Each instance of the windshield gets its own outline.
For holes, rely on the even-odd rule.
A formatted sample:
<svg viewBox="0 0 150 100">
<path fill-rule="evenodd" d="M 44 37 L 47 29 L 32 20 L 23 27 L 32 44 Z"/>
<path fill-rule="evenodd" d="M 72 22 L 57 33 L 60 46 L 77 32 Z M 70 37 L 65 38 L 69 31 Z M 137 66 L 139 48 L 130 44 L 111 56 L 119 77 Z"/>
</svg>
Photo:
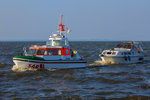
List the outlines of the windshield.
<svg viewBox="0 0 150 100">
<path fill-rule="evenodd" d="M 48 42 L 47 40 L 47 45 L 54 46 L 66 46 L 66 41 L 64 40 L 52 40 L 54 41 L 50 40 Z"/>
<path fill-rule="evenodd" d="M 63 40 L 54 40 L 56 41 L 52 41 L 56 43 L 53 45 L 58 46 L 65 46 L 65 41 Z"/>
<path fill-rule="evenodd" d="M 61 55 L 61 49 L 47 49 L 46 51 L 45 49 L 44 55 L 50 55 L 48 56 L 53 55 Z"/>
<path fill-rule="evenodd" d="M 121 43 L 117 45 L 116 48 L 124 48 L 131 49 L 133 45 L 132 43 Z"/>
<path fill-rule="evenodd" d="M 36 53 L 37 49 L 30 49 L 26 52 L 28 53 L 26 54 L 33 55 Z"/>
</svg>

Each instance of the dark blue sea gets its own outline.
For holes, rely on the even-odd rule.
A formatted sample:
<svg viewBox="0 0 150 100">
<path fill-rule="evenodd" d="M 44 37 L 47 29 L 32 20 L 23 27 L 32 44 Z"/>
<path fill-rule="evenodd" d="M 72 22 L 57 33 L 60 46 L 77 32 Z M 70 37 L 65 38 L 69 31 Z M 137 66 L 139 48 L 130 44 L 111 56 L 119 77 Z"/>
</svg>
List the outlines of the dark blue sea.
<svg viewBox="0 0 150 100">
<path fill-rule="evenodd" d="M 99 60 L 99 53 L 103 51 L 101 50 L 113 48 L 118 42 L 92 42 L 88 41 L 84 42 L 70 42 L 71 46 L 77 50 L 88 62 L 88 68 L 74 69 L 50 70 L 11 70 L 15 67 L 13 61 L 12 63 L 12 58 L 19 53 L 23 52 L 23 47 L 28 47 L 32 45 L 41 45 L 46 43 L 44 42 L 33 42 L 28 41 L 24 42 L 23 41 L 13 42 L 2 42 L 1 40 L 0 45 L 0 100 L 58 100 L 150 100 L 150 42 L 142 42 L 145 56 L 143 63 L 136 64 L 116 65 L 105 65 L 94 63 L 95 61 Z"/>
</svg>

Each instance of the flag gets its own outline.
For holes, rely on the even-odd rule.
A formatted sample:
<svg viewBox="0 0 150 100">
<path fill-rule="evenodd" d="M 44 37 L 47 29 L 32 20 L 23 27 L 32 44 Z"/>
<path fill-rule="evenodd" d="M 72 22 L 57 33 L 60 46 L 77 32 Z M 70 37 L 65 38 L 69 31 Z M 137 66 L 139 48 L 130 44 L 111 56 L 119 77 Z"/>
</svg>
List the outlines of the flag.
<svg viewBox="0 0 150 100">
<path fill-rule="evenodd" d="M 57 27 L 57 32 L 61 32 L 60 31 Z"/>
<path fill-rule="evenodd" d="M 69 34 L 71 30 L 69 28 L 67 31 L 67 34 Z"/>
</svg>

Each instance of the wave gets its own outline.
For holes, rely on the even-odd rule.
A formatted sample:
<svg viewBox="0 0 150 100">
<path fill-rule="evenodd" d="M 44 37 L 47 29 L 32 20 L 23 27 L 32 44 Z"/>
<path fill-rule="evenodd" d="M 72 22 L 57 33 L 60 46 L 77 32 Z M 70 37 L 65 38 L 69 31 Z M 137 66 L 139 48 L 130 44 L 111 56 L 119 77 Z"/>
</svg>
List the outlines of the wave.
<svg viewBox="0 0 150 100">
<path fill-rule="evenodd" d="M 58 69 L 38 69 L 30 68 L 26 68 L 15 65 L 14 64 L 11 70 L 15 72 L 19 72 L 32 71 L 56 71 Z"/>
<path fill-rule="evenodd" d="M 90 66 L 94 66 L 105 65 L 111 65 L 116 64 L 108 61 L 97 60 L 93 63 L 88 65 Z"/>
<path fill-rule="evenodd" d="M 8 64 L 5 63 L 0 63 L 0 67 L 4 67 Z"/>
<path fill-rule="evenodd" d="M 20 67 L 16 65 L 14 65 L 11 70 L 15 72 L 19 72 L 30 71 L 36 71 L 38 69 L 28 68 Z"/>
</svg>

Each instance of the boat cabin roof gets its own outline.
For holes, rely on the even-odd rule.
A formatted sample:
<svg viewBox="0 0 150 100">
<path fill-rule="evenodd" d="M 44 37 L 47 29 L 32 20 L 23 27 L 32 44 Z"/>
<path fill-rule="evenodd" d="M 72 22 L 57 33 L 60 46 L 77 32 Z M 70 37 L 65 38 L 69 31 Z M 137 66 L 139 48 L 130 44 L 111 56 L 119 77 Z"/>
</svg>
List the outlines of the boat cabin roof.
<svg viewBox="0 0 150 100">
<path fill-rule="evenodd" d="M 44 45 L 40 46 L 34 45 L 28 48 L 31 49 L 46 49 L 49 48 L 47 49 L 60 48 L 65 48 L 62 46 L 54 46 Z"/>
</svg>

